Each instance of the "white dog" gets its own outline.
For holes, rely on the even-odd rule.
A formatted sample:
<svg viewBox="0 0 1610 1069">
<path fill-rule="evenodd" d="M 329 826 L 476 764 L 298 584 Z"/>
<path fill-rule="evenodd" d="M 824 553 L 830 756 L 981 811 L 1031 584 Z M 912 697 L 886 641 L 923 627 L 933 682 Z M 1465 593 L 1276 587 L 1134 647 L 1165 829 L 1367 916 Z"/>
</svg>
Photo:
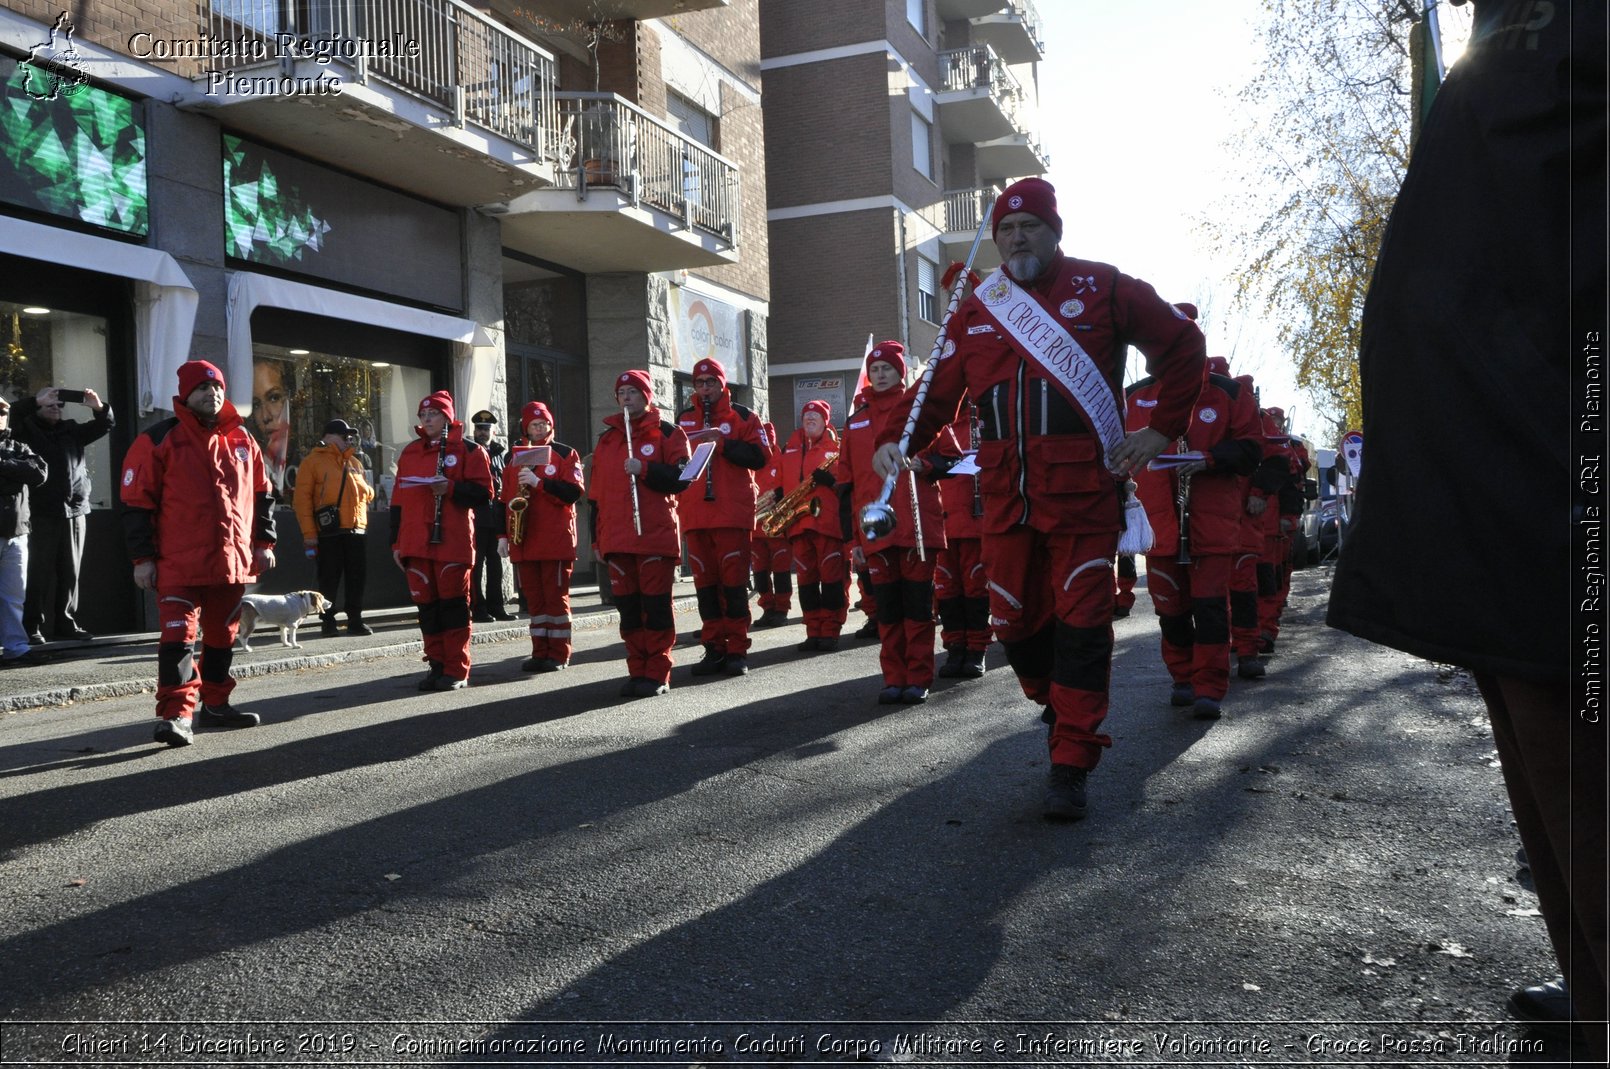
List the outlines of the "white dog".
<svg viewBox="0 0 1610 1069">
<path fill-rule="evenodd" d="M 239 619 L 237 649 L 251 651 L 249 639 L 258 621 L 262 620 L 279 627 L 282 647 L 301 648 L 296 639 L 297 627 L 309 616 L 329 611 L 330 602 L 318 591 L 304 590 L 281 595 L 244 595 L 236 612 Z"/>
</svg>

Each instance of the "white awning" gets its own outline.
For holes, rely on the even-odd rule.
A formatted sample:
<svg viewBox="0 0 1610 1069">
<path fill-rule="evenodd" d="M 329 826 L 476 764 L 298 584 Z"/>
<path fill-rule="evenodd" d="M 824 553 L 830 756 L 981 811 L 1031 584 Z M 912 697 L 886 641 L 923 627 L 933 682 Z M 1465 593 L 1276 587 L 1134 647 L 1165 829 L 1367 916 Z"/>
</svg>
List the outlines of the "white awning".
<svg viewBox="0 0 1610 1069">
<path fill-rule="evenodd" d="M 154 409 L 152 382 L 176 382 L 176 368 L 188 357 L 199 297 L 188 276 L 170 254 L 97 236 L 0 215 L 0 252 L 135 280 L 135 315 L 139 405 L 142 415 Z M 164 394 L 160 402 L 164 405 L 172 394 Z"/>
<path fill-rule="evenodd" d="M 270 276 L 241 271 L 230 272 L 228 288 L 228 366 L 225 371 L 231 401 L 242 414 L 250 413 L 253 370 L 251 316 L 255 307 L 266 306 L 309 313 L 350 322 L 362 323 L 460 343 L 467 346 L 490 346 L 495 343 L 475 321 Z"/>
</svg>

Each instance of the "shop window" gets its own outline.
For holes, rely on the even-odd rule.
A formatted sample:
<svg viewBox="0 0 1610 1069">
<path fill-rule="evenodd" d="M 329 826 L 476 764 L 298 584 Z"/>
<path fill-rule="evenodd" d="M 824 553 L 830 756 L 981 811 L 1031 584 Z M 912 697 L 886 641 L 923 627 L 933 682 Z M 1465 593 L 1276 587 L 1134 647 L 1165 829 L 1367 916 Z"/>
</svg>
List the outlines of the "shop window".
<svg viewBox="0 0 1610 1069">
<path fill-rule="evenodd" d="M 50 386 L 71 390 L 92 389 L 105 400 L 111 401 L 107 355 L 108 321 L 102 317 L 0 301 L 0 334 L 4 337 L 0 355 L 0 392 L 13 403 Z M 86 447 L 85 456 L 91 481 L 91 504 L 94 509 L 112 508 L 118 485 L 113 465 L 110 438 L 104 437 Z M 93 417 L 86 406 L 68 402 L 61 411 L 62 418 L 86 423 Z"/>
<path fill-rule="evenodd" d="M 253 402 L 246 424 L 261 448 L 277 495 L 287 504 L 294 489 L 296 468 L 310 451 L 322 443 L 324 426 L 332 419 L 341 418 L 358 430 L 360 455 L 377 496 L 372 506 L 376 511 L 388 509 L 398 454 L 413 439 L 419 401 L 432 391 L 430 370 L 333 355 L 261 345 L 254 347 Z"/>
</svg>

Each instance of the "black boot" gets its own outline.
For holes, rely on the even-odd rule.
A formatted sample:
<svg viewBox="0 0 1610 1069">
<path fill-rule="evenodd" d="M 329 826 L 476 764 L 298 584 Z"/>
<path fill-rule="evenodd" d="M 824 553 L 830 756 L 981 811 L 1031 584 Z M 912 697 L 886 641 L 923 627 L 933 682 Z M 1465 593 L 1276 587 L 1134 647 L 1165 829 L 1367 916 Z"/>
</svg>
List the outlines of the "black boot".
<svg viewBox="0 0 1610 1069">
<path fill-rule="evenodd" d="M 725 652 L 712 646 L 706 646 L 704 656 L 701 661 L 693 665 L 690 671 L 693 676 L 708 676 L 720 674 L 724 671 L 726 656 Z"/>
<path fill-rule="evenodd" d="M 937 671 L 937 676 L 945 678 L 956 678 L 962 676 L 966 653 L 965 647 L 958 643 L 946 647 L 946 659 Z"/>
</svg>

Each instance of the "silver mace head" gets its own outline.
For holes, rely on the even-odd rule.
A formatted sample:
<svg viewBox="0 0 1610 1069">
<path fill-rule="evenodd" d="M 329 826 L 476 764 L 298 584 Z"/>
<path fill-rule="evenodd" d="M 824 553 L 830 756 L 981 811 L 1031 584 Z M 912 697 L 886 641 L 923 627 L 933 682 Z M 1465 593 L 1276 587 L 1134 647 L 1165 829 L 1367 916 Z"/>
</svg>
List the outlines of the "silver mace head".
<svg viewBox="0 0 1610 1069">
<path fill-rule="evenodd" d="M 897 517 L 892 507 L 887 502 L 875 501 L 863 507 L 860 516 L 861 531 L 868 541 L 874 541 L 893 532 L 897 523 Z"/>
</svg>

